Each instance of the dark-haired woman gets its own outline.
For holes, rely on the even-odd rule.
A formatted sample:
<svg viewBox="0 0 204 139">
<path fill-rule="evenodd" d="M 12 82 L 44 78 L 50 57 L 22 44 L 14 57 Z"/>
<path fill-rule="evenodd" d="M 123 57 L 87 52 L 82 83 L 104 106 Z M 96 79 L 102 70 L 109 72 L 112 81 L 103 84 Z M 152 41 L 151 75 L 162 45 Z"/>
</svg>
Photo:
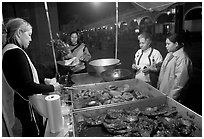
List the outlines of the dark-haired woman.
<svg viewBox="0 0 204 139">
<path fill-rule="evenodd" d="M 172 35 L 166 39 L 166 48 L 168 52 L 168 53 L 162 64 L 159 77 L 158 84 L 158 89 L 162 92 L 166 94 L 168 96 L 178 101 L 179 101 L 183 98 L 180 97 L 184 94 L 181 94 L 182 91 L 187 83 L 192 72 L 192 63 L 190 59 L 184 50 L 185 41 L 182 35 L 180 34 L 174 34 Z"/>
<path fill-rule="evenodd" d="M 86 64 L 91 58 L 91 54 L 90 54 L 88 49 L 85 44 L 79 41 L 79 37 L 78 32 L 74 32 L 76 31 L 70 33 L 70 37 L 69 48 L 71 52 L 63 58 L 65 59 L 69 59 L 74 57 L 78 57 L 76 58 L 79 59 L 80 63 L 75 66 L 70 69 L 75 73 L 78 73 L 87 72 L 86 68 Z"/>
</svg>

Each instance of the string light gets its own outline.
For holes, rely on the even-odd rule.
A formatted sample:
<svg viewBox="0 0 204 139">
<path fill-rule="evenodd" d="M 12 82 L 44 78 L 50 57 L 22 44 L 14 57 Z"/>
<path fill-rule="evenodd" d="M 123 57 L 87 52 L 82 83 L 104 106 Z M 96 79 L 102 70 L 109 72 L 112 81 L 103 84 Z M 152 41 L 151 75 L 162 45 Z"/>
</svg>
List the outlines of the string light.
<svg viewBox="0 0 204 139">
<path fill-rule="evenodd" d="M 93 28 L 89 30 L 88 31 L 95 31 L 103 29 L 107 29 L 105 30 L 110 29 L 111 30 L 114 28 L 112 26 L 108 27 L 107 25 L 105 26 L 100 27 L 96 28 L 98 27 L 94 28 Z M 171 10 L 166 12 L 167 15 L 174 14 L 175 14 L 176 10 L 177 9 L 173 8 Z M 139 31 L 139 29 L 135 29 L 135 32 L 138 33 Z M 121 25 L 127 26 L 129 24 L 125 23 Z M 134 22 L 137 22 L 137 19 L 133 19 Z M 82 31 L 80 32 L 84 32 L 88 30 L 87 29 Z M 96 6 L 98 2 L 94 2 L 95 4 Z M 113 25 L 117 26 L 116 23 Z M 120 24 L 118 26 L 120 29 Z M 157 21 L 154 22 L 157 24 Z"/>
<path fill-rule="evenodd" d="M 169 11 L 168 10 L 167 15 L 170 15 L 171 12 Z"/>
<path fill-rule="evenodd" d="M 135 29 L 135 33 L 139 33 L 139 29 Z"/>
</svg>

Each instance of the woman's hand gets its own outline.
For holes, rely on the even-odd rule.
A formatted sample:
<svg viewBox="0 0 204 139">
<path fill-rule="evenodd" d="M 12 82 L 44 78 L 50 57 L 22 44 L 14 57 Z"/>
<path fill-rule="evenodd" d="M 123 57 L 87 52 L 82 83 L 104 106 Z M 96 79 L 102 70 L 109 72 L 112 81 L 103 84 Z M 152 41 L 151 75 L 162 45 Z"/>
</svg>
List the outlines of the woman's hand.
<svg viewBox="0 0 204 139">
<path fill-rule="evenodd" d="M 140 70 L 140 67 L 135 64 L 132 64 L 132 69 L 136 70 L 136 71 Z"/>
<path fill-rule="evenodd" d="M 144 66 L 142 70 L 143 73 L 148 73 L 150 71 L 150 67 Z"/>
<path fill-rule="evenodd" d="M 68 54 L 64 56 L 64 59 L 69 59 L 74 57 L 72 53 L 68 53 Z"/>
<path fill-rule="evenodd" d="M 158 70 L 156 66 L 154 65 L 149 66 L 148 67 L 146 66 L 144 67 L 142 71 L 144 72 L 142 73 L 153 72 L 157 72 Z"/>
<path fill-rule="evenodd" d="M 89 55 L 85 53 L 79 58 L 79 60 L 84 61 L 88 61 L 90 59 L 90 55 Z"/>
<path fill-rule="evenodd" d="M 54 85 L 53 83 L 54 88 L 54 92 L 57 92 L 55 93 L 59 92 L 60 93 L 62 88 L 62 84 L 61 86 L 57 81 Z"/>
<path fill-rule="evenodd" d="M 46 85 L 52 85 L 56 83 L 56 78 L 48 79 L 50 78 L 45 78 L 44 81 Z"/>
</svg>

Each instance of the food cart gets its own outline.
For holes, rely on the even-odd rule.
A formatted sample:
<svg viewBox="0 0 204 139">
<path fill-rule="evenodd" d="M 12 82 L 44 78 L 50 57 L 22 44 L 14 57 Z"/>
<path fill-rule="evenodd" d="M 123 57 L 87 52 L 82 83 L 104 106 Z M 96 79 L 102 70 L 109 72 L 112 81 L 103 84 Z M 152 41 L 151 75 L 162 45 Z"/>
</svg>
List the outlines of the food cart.
<svg viewBox="0 0 204 139">
<path fill-rule="evenodd" d="M 103 80 L 100 76 L 92 76 L 86 73 L 84 74 L 73 75 L 72 79 L 75 83 L 74 88 L 70 88 L 63 93 L 68 94 L 69 99 L 67 98 L 63 98 L 64 100 L 68 100 L 67 110 L 68 108 L 70 112 L 64 115 L 64 129 L 60 133 L 52 134 L 49 131 L 49 126 L 47 126 L 45 136 L 66 136 L 83 137 L 87 136 L 92 137 L 94 136 L 99 137 L 110 136 L 108 137 L 117 136 L 175 136 L 191 136 L 202 137 L 202 117 L 196 113 L 179 103 L 160 92 L 148 84 L 140 80 L 136 79 L 131 79 L 119 81 L 105 82 Z M 101 93 L 96 91 L 103 90 L 109 88 L 110 90 L 110 86 L 115 86 L 120 87 L 125 84 L 129 86 L 134 90 L 136 89 L 149 97 L 141 100 L 133 99 L 130 101 L 121 102 L 95 105 L 96 103 L 96 99 L 90 99 L 86 102 L 84 98 L 76 98 L 77 93 L 79 97 L 83 90 L 87 90 L 91 89 L 97 92 L 97 95 Z M 140 125 L 136 123 L 141 120 L 139 119 L 146 120 L 146 125 L 151 127 L 148 132 L 140 128 L 135 129 L 131 124 L 136 124 L 135 127 L 141 127 L 142 123 Z M 121 115 L 125 113 L 132 117 L 124 122 L 124 119 L 120 119 L 118 115 Z M 115 58 L 117 58 L 117 49 L 118 31 L 116 26 L 116 40 Z M 116 25 L 118 24 L 118 17 L 117 13 L 118 7 L 116 4 Z M 158 111 L 164 104 L 166 111 Z M 176 114 L 175 117 L 167 117 L 172 114 Z M 92 104 L 87 107 L 81 103 L 88 104 Z M 86 98 L 92 98 L 91 91 L 91 93 Z M 106 119 L 107 115 L 113 119 Z M 137 112 L 132 115 L 131 111 Z M 169 128 L 168 130 L 162 125 L 164 125 Z M 173 131 L 169 130 L 172 128 L 176 130 Z M 148 118 L 152 116 L 154 120 Z M 175 128 L 179 127 L 179 131 Z M 162 127 L 157 124 L 160 124 L 164 127 Z M 156 118 L 159 121 L 155 121 Z M 173 124 L 170 122 L 174 121 Z M 163 128 L 163 130 L 159 129 Z M 56 70 L 57 72 L 57 65 Z M 56 60 L 55 63 L 56 66 Z"/>
<path fill-rule="evenodd" d="M 64 115 L 64 128 L 61 132 L 53 134 L 49 132 L 49 128 L 47 125 L 45 136 L 57 136 L 59 137 L 64 136 L 64 137 L 68 136 L 81 137 L 88 136 L 92 137 L 94 136 L 99 137 L 110 136 L 108 137 L 119 136 L 126 136 L 130 134 L 112 134 L 105 129 L 103 123 L 99 125 L 95 125 L 89 126 L 82 128 L 82 122 L 87 122 L 87 117 L 93 121 L 93 119 L 102 115 L 107 114 L 108 110 L 112 109 L 115 110 L 127 110 L 132 111 L 138 108 L 142 113 L 146 109 L 151 108 L 155 108 L 164 105 L 170 108 L 174 108 L 177 114 L 183 118 L 182 120 L 192 121 L 194 128 L 193 132 L 188 136 L 194 136 L 198 137 L 202 136 L 202 117 L 196 113 L 179 103 L 160 92 L 155 88 L 148 84 L 140 80 L 136 79 L 132 79 L 116 81 L 108 82 L 103 82 L 100 76 L 93 76 L 87 73 L 72 75 L 75 82 L 75 85 L 65 91 L 64 94 L 68 94 L 62 99 L 67 100 L 68 104 L 65 109 L 68 109 L 68 113 Z M 81 90 L 91 89 L 94 90 L 102 90 L 110 85 L 115 86 L 121 86 L 125 84 L 126 86 L 127 84 L 132 88 L 136 89 L 140 91 L 144 94 L 148 94 L 150 97 L 146 99 L 135 100 L 131 101 L 121 102 L 103 105 L 92 105 L 88 107 L 80 107 L 83 105 L 79 105 L 84 101 L 81 99 L 77 100 L 74 96 L 79 93 L 81 93 Z M 140 136 L 153 136 L 153 134 L 148 134 L 140 134 Z M 96 131 L 93 134 L 93 130 Z M 188 123 L 187 121 L 183 123 Z M 167 119 L 169 118 L 164 117 Z M 97 121 L 100 122 L 102 121 Z"/>
</svg>

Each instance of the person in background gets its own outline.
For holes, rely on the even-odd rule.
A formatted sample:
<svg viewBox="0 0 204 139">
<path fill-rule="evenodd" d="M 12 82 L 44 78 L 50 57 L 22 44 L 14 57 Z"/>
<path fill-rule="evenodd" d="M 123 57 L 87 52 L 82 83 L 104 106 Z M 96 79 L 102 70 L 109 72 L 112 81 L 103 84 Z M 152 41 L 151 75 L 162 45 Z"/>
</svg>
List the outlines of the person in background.
<svg viewBox="0 0 204 139">
<path fill-rule="evenodd" d="M 140 49 L 135 53 L 135 57 L 134 62 L 132 65 L 132 67 L 136 72 L 135 78 L 140 79 L 146 82 L 151 84 L 152 86 L 156 87 L 158 78 L 158 76 L 163 59 L 162 56 L 159 51 L 153 48 L 152 49 L 151 43 L 152 45 L 152 38 L 150 33 L 144 32 L 138 36 L 138 37 Z"/>
<path fill-rule="evenodd" d="M 29 102 L 29 97 L 35 94 L 40 94 L 47 95 L 57 92 L 61 92 L 61 86 L 58 82 L 51 84 L 53 85 L 47 84 L 40 84 L 39 81 L 38 74 L 32 62 L 28 56 L 25 51 L 29 46 L 29 45 L 32 40 L 31 38 L 32 34 L 32 26 L 28 22 L 21 18 L 13 18 L 8 21 L 6 25 L 6 42 L 2 50 L 2 56 L 3 54 L 2 62 L 3 76 L 2 80 L 3 84 L 5 84 L 13 90 L 13 94 L 8 95 L 9 98 L 2 98 L 7 99 L 14 100 L 9 102 L 10 106 L 14 107 L 14 112 L 10 110 L 10 113 L 14 113 L 15 115 L 20 121 L 22 125 L 22 136 L 32 137 L 37 136 L 43 136 L 44 132 L 43 117 L 34 109 L 33 105 Z M 4 94 L 6 90 L 2 90 Z"/>
<path fill-rule="evenodd" d="M 91 55 L 88 49 L 85 44 L 79 41 L 79 37 L 78 32 L 75 31 L 70 33 L 70 42 L 68 44 L 67 50 L 68 48 L 70 52 L 66 55 L 65 54 L 64 59 L 69 59 L 75 57 L 79 60 L 79 64 L 78 64 L 70 69 L 75 73 L 80 73 L 87 72 L 86 66 L 87 62 L 91 59 Z"/>
<path fill-rule="evenodd" d="M 166 48 L 168 52 L 161 67 L 161 70 L 159 76 L 158 85 L 157 85 L 159 90 L 163 93 L 164 93 L 168 96 L 178 101 L 182 101 L 183 98 L 184 100 L 185 95 L 181 93 L 187 86 L 186 87 L 187 83 L 188 82 L 192 72 L 192 63 L 186 52 L 184 50 L 185 41 L 183 35 L 175 33 L 166 39 Z"/>
</svg>

